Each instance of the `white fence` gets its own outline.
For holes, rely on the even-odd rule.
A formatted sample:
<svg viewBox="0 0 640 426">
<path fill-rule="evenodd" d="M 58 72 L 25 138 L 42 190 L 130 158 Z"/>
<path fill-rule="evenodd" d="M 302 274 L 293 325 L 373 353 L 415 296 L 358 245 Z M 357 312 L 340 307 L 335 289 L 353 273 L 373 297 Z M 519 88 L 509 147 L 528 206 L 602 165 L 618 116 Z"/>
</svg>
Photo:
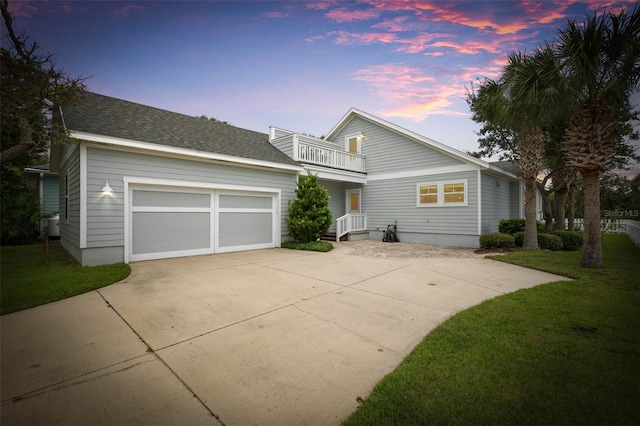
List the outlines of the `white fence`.
<svg viewBox="0 0 640 426">
<path fill-rule="evenodd" d="M 626 233 L 630 238 L 634 245 L 640 249 L 640 222 L 627 219 L 610 218 L 601 220 L 601 231 L 608 233 Z M 584 231 L 584 219 L 578 218 L 574 220 L 574 230 L 580 231 Z M 567 227 L 568 221 L 565 221 L 565 230 Z"/>
</svg>

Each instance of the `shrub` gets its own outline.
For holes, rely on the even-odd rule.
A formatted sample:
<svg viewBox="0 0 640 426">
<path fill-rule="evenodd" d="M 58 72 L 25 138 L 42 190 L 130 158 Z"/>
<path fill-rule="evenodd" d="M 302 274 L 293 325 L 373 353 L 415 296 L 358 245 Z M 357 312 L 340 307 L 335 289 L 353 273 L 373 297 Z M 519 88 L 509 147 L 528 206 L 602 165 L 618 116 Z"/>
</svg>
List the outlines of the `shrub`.
<svg viewBox="0 0 640 426">
<path fill-rule="evenodd" d="M 480 247 L 485 249 L 496 248 L 513 248 L 515 244 L 514 237 L 508 234 L 504 233 L 488 233 L 480 236 Z"/>
<path fill-rule="evenodd" d="M 314 241 L 305 243 L 289 241 L 281 242 L 281 247 L 289 249 L 311 251 L 324 252 L 328 252 L 332 250 L 333 246 L 330 242 L 324 241 Z"/>
<path fill-rule="evenodd" d="M 540 249 L 544 249 L 554 251 L 563 249 L 563 243 L 562 239 L 558 236 L 550 234 L 544 233 L 539 233 L 538 236 L 538 244 Z"/>
<path fill-rule="evenodd" d="M 513 235 L 516 247 L 523 247 L 524 239 L 524 233 L 522 230 L 521 232 L 517 232 L 514 234 Z"/>
<path fill-rule="evenodd" d="M 560 237 L 563 243 L 563 250 L 571 251 L 580 249 L 583 244 L 583 234 L 577 231 L 563 231 L 557 230 L 551 232 L 551 234 Z"/>
<path fill-rule="evenodd" d="M 499 225 L 499 232 L 508 234 L 513 235 L 519 232 L 524 232 L 525 228 L 525 218 L 513 218 L 511 219 L 504 219 L 500 220 Z M 543 222 L 537 221 L 537 232 L 542 234 L 545 230 L 545 226 Z"/>
<path fill-rule="evenodd" d="M 296 192 L 297 198 L 289 202 L 287 226 L 289 235 L 299 242 L 308 242 L 315 241 L 321 237 L 329 228 L 332 222 L 332 215 L 329 205 L 329 199 L 328 190 L 317 183 L 317 176 L 309 172 L 307 177 L 299 176 Z"/>
<path fill-rule="evenodd" d="M 41 216 L 39 200 L 36 196 L 26 189 L 22 191 L 10 191 L 2 193 L 1 211 L 0 215 L 1 219 L 1 241 L 2 245 L 17 245 L 26 244 L 35 241 L 38 236 L 37 224 Z"/>
</svg>

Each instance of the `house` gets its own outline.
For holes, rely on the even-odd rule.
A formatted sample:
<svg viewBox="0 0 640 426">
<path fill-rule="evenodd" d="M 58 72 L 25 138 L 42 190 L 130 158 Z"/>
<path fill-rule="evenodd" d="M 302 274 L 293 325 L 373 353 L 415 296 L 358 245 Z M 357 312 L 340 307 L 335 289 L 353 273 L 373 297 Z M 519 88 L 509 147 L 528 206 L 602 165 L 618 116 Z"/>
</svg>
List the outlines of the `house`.
<svg viewBox="0 0 640 426">
<path fill-rule="evenodd" d="M 275 128 L 270 128 L 270 141 L 306 169 L 318 175 L 320 183 L 327 188 L 331 197 L 331 209 L 337 219 L 334 229 L 338 238 L 344 234 L 355 232 L 354 238 L 380 239 L 388 225 L 397 225 L 398 234 L 402 242 L 468 247 L 479 247 L 479 235 L 490 232 L 497 232 L 499 219 L 523 216 L 523 188 L 521 180 L 513 171 L 481 160 L 357 109 L 352 108 L 322 140 Z"/>
<path fill-rule="evenodd" d="M 336 220 L 332 228 L 338 237 L 379 239 L 388 224 L 397 224 L 401 241 L 477 248 L 479 234 L 497 231 L 498 219 L 521 216 L 522 184 L 516 175 L 356 109 L 351 109 L 323 140 L 274 127 L 265 134 L 88 92 L 76 106 L 62 106 L 59 117 L 70 134 L 70 142 L 51 150 L 51 170 L 60 174 L 60 232 L 62 244 L 83 266 L 276 247 L 288 238 L 286 224 L 288 202 L 294 198 L 298 175 L 312 171 L 331 195 L 330 207 Z"/>
<path fill-rule="evenodd" d="M 50 170 L 49 164 L 43 164 L 24 169 L 27 180 L 29 183 L 33 184 L 37 191 L 40 202 L 41 210 L 44 215 L 51 215 L 57 213 L 59 210 L 58 173 Z"/>
<path fill-rule="evenodd" d="M 43 164 L 23 169 L 28 182 L 31 183 L 36 190 L 39 198 L 41 212 L 44 218 L 40 224 L 40 229 L 43 230 L 47 227 L 48 235 L 54 237 L 58 237 L 57 227 L 51 225 L 58 222 L 48 220 L 58 214 L 59 210 L 59 190 L 58 173 L 50 170 L 50 164 Z"/>
</svg>

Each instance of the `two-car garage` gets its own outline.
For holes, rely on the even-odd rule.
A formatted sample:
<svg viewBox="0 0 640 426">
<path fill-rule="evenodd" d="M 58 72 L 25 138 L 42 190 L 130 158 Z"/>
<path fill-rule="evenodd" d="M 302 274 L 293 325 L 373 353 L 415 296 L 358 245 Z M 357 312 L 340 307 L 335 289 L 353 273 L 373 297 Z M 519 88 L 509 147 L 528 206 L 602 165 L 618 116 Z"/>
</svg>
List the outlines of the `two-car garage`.
<svg viewBox="0 0 640 426">
<path fill-rule="evenodd" d="M 136 261 L 278 247 L 280 243 L 280 191 L 276 189 L 236 187 L 230 186 L 217 187 L 205 185 L 184 186 L 137 183 L 128 182 L 125 222 L 126 248 L 126 261 Z"/>
</svg>

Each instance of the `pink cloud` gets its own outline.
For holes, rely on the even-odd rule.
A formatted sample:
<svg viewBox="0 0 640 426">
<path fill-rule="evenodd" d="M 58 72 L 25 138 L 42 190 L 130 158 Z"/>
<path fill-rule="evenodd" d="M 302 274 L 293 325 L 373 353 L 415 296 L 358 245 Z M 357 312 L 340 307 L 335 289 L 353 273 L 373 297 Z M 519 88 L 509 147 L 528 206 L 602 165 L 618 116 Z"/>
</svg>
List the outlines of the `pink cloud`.
<svg viewBox="0 0 640 426">
<path fill-rule="evenodd" d="M 326 10 L 333 6 L 337 4 L 340 4 L 336 1 L 319 1 L 315 2 L 309 2 L 305 5 L 308 9 L 317 10 Z"/>
<path fill-rule="evenodd" d="M 357 71 L 353 79 L 367 83 L 374 94 L 382 99 L 387 106 L 382 113 L 385 116 L 402 116 L 418 121 L 425 120 L 429 115 L 442 114 L 461 116 L 467 116 L 468 112 L 460 110 L 457 106 L 465 94 L 464 84 L 458 83 L 460 75 L 452 74 L 445 77 L 435 77 L 435 69 L 412 67 L 400 64 L 388 64 L 374 66 Z"/>
<path fill-rule="evenodd" d="M 330 11 L 325 14 L 326 17 L 339 23 L 345 22 L 358 21 L 362 21 L 374 19 L 379 17 L 381 12 L 378 10 L 373 9 L 361 10 L 350 10 L 345 7 L 342 8 L 334 9 Z"/>
<path fill-rule="evenodd" d="M 384 30 L 392 32 L 402 32 L 411 30 L 415 29 L 415 25 L 410 21 L 408 21 L 409 17 L 407 16 L 397 16 L 390 19 L 386 19 L 382 22 L 372 25 L 372 29 L 373 28 Z"/>
<path fill-rule="evenodd" d="M 412 38 L 397 39 L 401 46 L 396 50 L 400 52 L 411 53 L 420 53 L 429 48 L 434 46 L 436 42 L 433 40 L 445 38 L 456 37 L 452 34 L 438 33 L 420 33 Z"/>
<path fill-rule="evenodd" d="M 19 2 L 15 1 L 8 3 L 8 11 L 14 18 L 19 17 L 31 17 L 38 12 L 38 8 L 39 2 Z"/>
<path fill-rule="evenodd" d="M 453 41 L 437 41 L 432 44 L 431 47 L 438 48 L 449 48 L 454 50 L 462 54 L 474 55 L 483 52 L 498 53 L 501 51 L 496 48 L 495 43 L 486 43 L 474 41 L 467 41 L 460 43 Z"/>
<path fill-rule="evenodd" d="M 313 42 L 328 38 L 333 38 L 335 43 L 341 45 L 368 44 L 377 42 L 380 43 L 391 43 L 395 41 L 395 35 L 386 33 L 352 33 L 345 31 L 331 31 L 321 35 L 305 39 L 309 42 Z"/>
</svg>

